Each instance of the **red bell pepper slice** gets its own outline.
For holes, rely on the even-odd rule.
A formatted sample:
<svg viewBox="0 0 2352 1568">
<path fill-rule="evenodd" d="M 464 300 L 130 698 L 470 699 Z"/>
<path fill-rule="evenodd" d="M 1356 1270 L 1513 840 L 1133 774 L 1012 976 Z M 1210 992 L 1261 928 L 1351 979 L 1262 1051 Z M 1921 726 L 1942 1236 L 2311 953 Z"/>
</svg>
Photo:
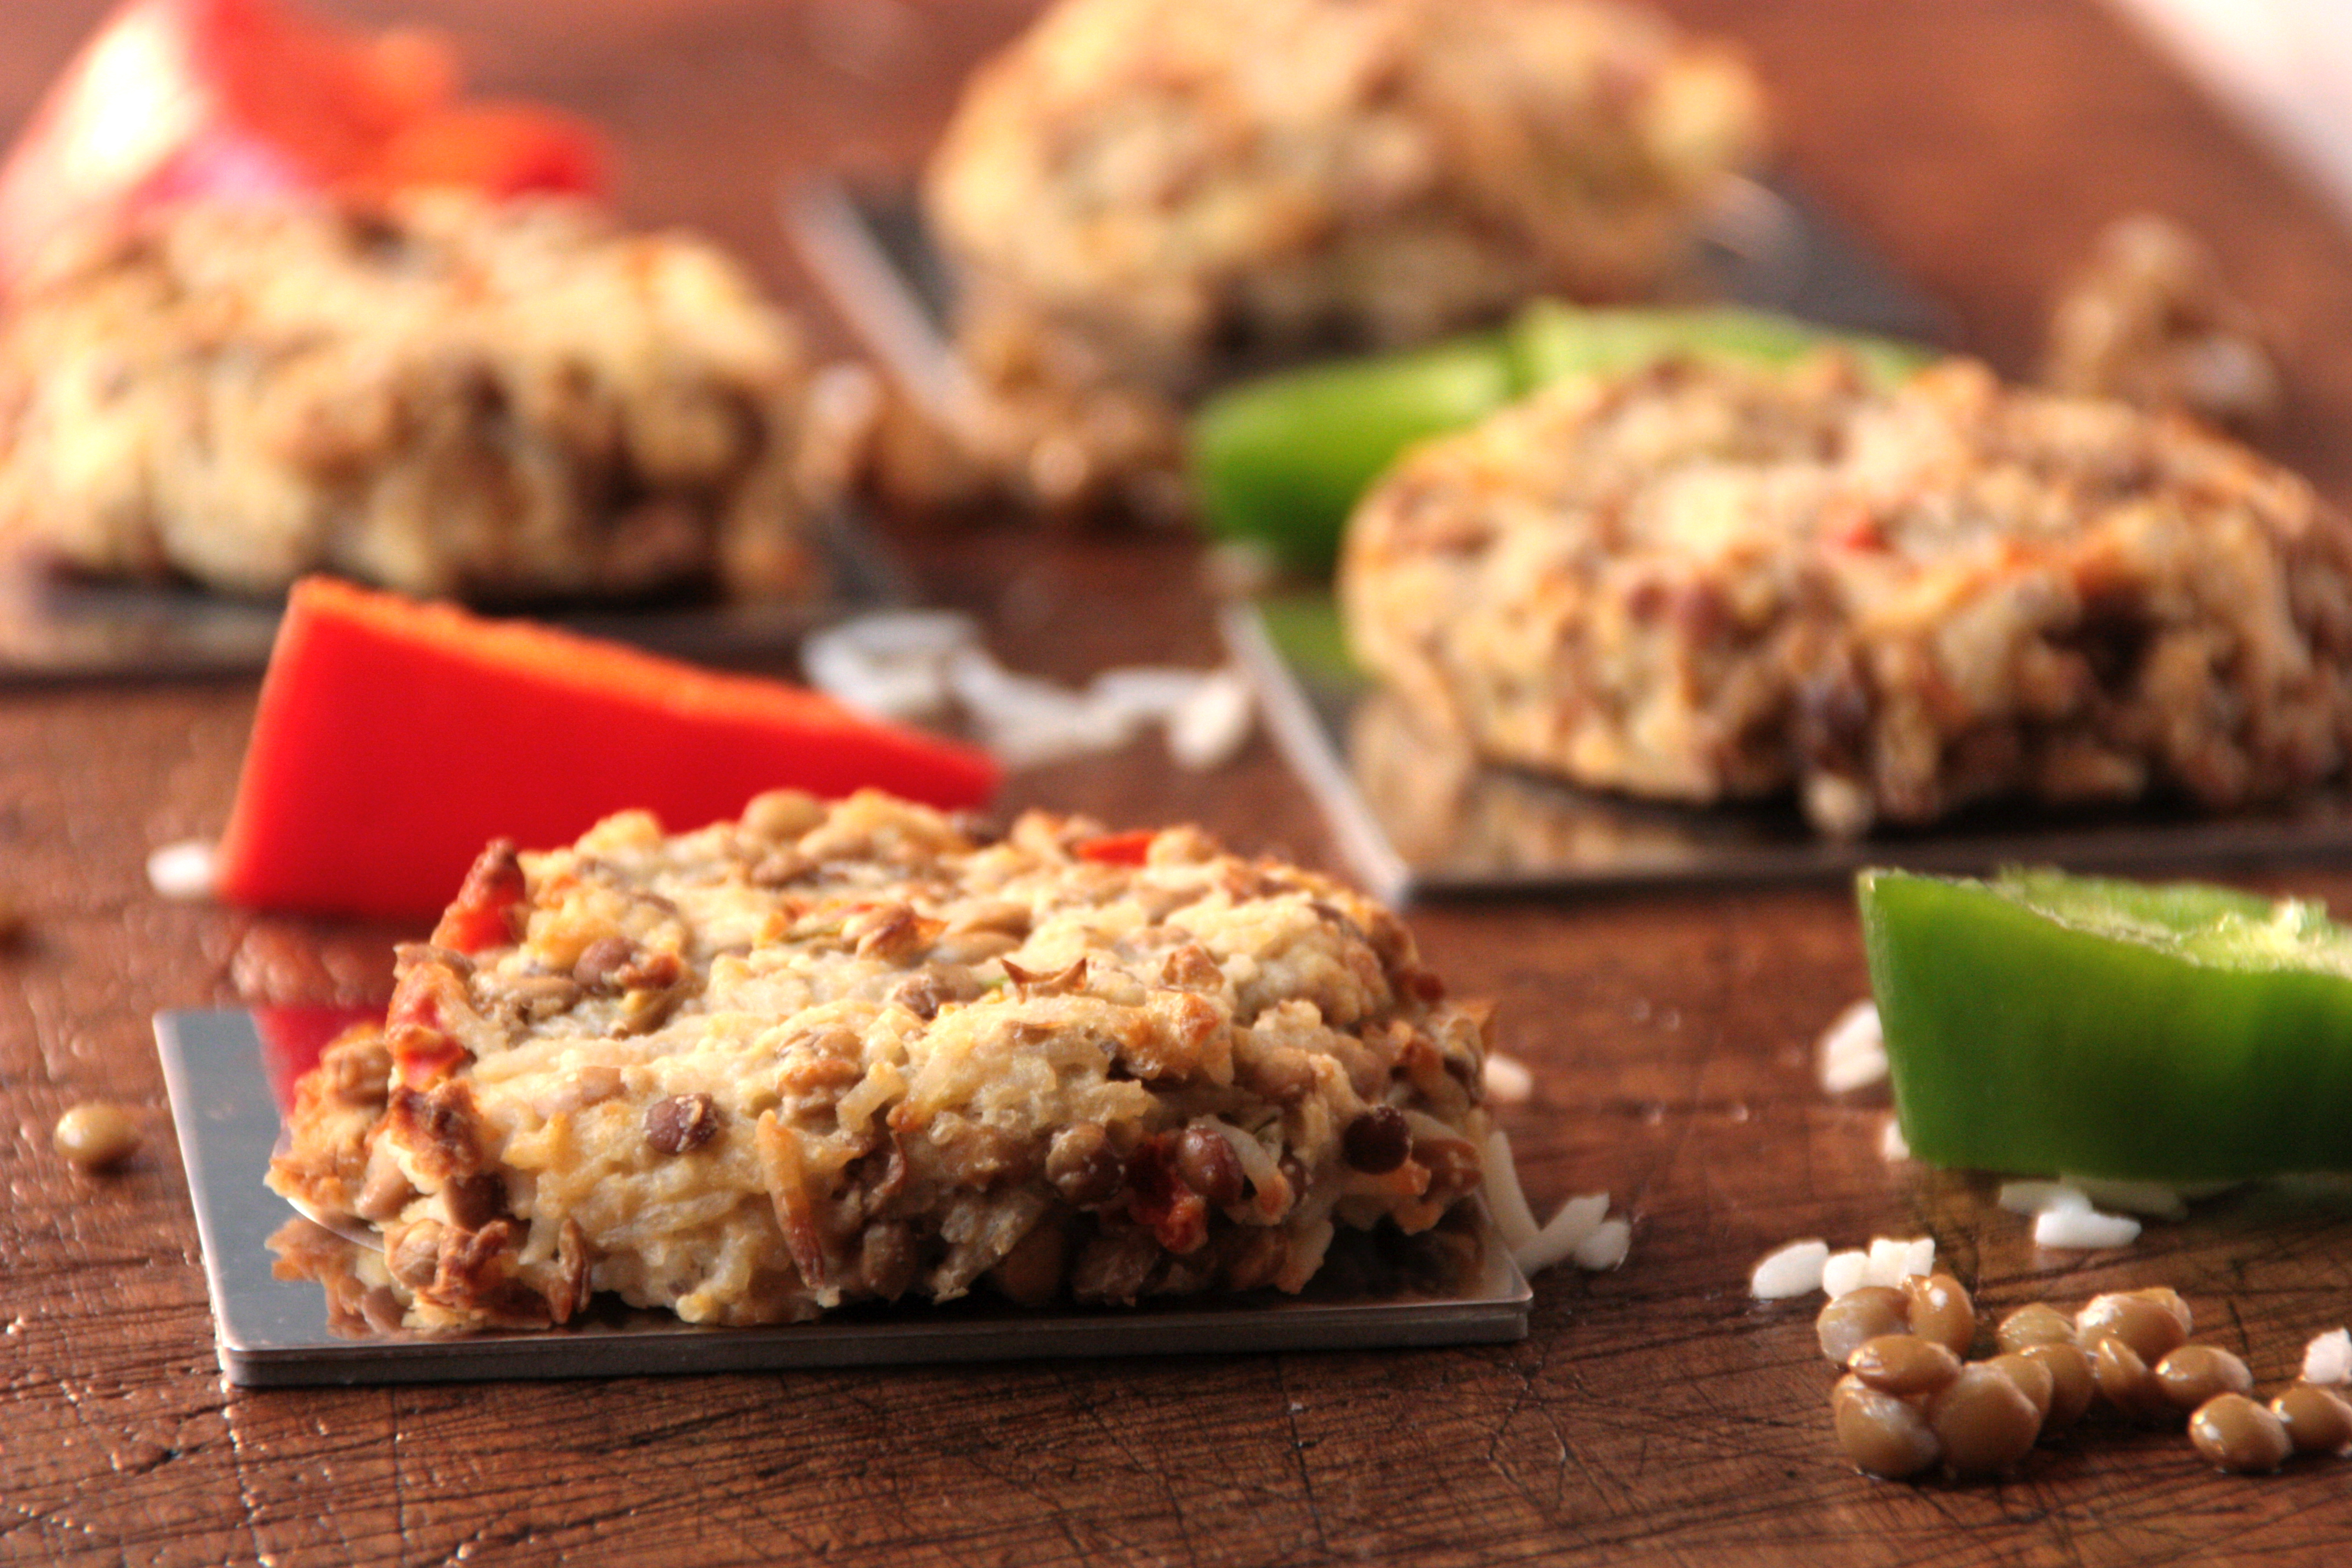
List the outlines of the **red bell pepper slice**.
<svg viewBox="0 0 2352 1568">
<path fill-rule="evenodd" d="M 530 847 L 564 844 L 616 809 L 648 808 L 671 826 L 692 827 L 737 814 L 753 794 L 787 786 L 835 798 L 868 785 L 946 809 L 979 805 L 995 790 L 1001 770 L 984 752 L 866 718 L 817 693 L 773 680 L 718 673 L 528 622 L 494 620 L 314 577 L 293 589 L 269 667 L 219 862 L 222 896 L 247 906 L 399 917 L 441 912 L 486 843 L 502 837 Z"/>
<path fill-rule="evenodd" d="M 458 66 L 447 40 L 420 28 L 372 35 L 334 26 L 273 0 L 125 0 L 67 65 L 0 169 L 0 282 L 15 280 L 58 232 L 84 224 L 123 220 L 155 204 L 196 197 L 262 199 L 325 192 L 374 194 L 416 184 L 461 184 L 499 196 L 542 189 L 597 195 L 605 186 L 602 142 L 586 124 L 541 106 L 460 103 Z"/>
</svg>

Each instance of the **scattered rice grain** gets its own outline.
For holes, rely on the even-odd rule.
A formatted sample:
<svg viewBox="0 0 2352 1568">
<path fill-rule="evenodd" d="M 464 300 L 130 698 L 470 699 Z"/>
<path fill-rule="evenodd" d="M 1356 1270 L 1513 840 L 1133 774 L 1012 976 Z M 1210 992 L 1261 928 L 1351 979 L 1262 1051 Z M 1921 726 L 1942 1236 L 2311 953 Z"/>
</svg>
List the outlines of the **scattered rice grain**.
<svg viewBox="0 0 2352 1568">
<path fill-rule="evenodd" d="M 1898 1288 L 1906 1277 L 1932 1274 L 1936 1248 L 1932 1237 L 1903 1238 L 1874 1237 L 1868 1248 L 1865 1283 Z"/>
<path fill-rule="evenodd" d="M 1874 1002 L 1864 1000 L 1845 1009 L 1821 1037 L 1818 1049 L 1820 1083 L 1827 1093 L 1844 1093 L 1884 1079 L 1887 1076 L 1888 1065 L 1878 1013 Z"/>
<path fill-rule="evenodd" d="M 1630 1249 L 1630 1222 L 1621 1217 L 1610 1217 L 1603 1220 L 1570 1250 L 1570 1258 L 1580 1268 L 1590 1271 L 1604 1271 L 1615 1269 L 1623 1264 Z"/>
<path fill-rule="evenodd" d="M 1174 702 L 1165 718 L 1166 742 L 1172 759 L 1186 771 L 1205 772 L 1230 761 L 1248 740 L 1254 725 L 1255 708 L 1255 691 L 1245 674 L 1230 667 L 1198 679 L 1192 690 Z"/>
<path fill-rule="evenodd" d="M 2021 1180 L 2002 1183 L 1996 1196 L 1999 1206 L 2011 1212 L 2031 1216 L 2051 1209 L 2087 1210 L 2091 1206 L 2089 1198 L 2078 1189 L 2059 1182 L 2045 1180 Z"/>
<path fill-rule="evenodd" d="M 1534 1079 L 1531 1070 L 1518 1059 L 1498 1052 L 1490 1052 L 1484 1060 L 1484 1088 L 1490 1102 L 1514 1105 L 1526 1103 L 1533 1097 Z"/>
<path fill-rule="evenodd" d="M 203 840 L 186 840 L 161 847 L 151 853 L 145 866 L 151 887 L 160 897 L 178 900 L 197 900 L 212 896 L 217 880 L 217 858 L 215 846 Z"/>
<path fill-rule="evenodd" d="M 1911 1151 L 1904 1135 L 1898 1119 L 1890 1114 L 1883 1123 L 1880 1139 L 1881 1158 L 1889 1163 L 1911 1159 Z"/>
<path fill-rule="evenodd" d="M 1870 1284 L 1868 1253 L 1863 1249 L 1849 1249 L 1832 1253 L 1822 1265 L 1822 1288 L 1832 1300 Z"/>
<path fill-rule="evenodd" d="M 2188 1207 L 2181 1190 L 2165 1183 L 2104 1178 L 2062 1173 L 2058 1180 L 2080 1192 L 2091 1205 L 2137 1215 L 2175 1220 L 2186 1217 Z"/>
<path fill-rule="evenodd" d="M 1524 1247 L 1514 1248 L 1514 1256 L 1523 1273 L 1532 1275 L 1568 1258 L 1604 1222 L 1610 1199 L 1606 1193 L 1572 1197 Z"/>
<path fill-rule="evenodd" d="M 2104 1214 L 2089 1208 L 2086 1201 L 2084 1206 L 2043 1207 L 2036 1215 L 2032 1237 L 2037 1247 L 2065 1250 L 2091 1250 L 2128 1246 L 2138 1237 L 2141 1227 L 2139 1221 L 2126 1215 Z"/>
<path fill-rule="evenodd" d="M 2302 1363 L 2301 1378 L 2304 1382 L 2334 1387 L 2352 1382 L 2352 1331 L 2340 1327 L 2315 1337 L 2306 1346 Z"/>
<path fill-rule="evenodd" d="M 1823 1287 L 1823 1270 L 1831 1254 L 1826 1243 L 1815 1237 L 1785 1244 L 1759 1261 L 1751 1272 L 1750 1293 L 1758 1300 L 1778 1300 L 1810 1293 Z"/>
</svg>

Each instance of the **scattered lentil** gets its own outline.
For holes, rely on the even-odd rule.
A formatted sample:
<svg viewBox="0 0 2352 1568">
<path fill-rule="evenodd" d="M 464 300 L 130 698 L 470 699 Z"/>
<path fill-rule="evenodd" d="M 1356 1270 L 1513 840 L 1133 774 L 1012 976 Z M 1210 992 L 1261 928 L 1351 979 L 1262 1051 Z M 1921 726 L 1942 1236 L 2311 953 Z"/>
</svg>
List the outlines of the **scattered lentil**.
<svg viewBox="0 0 2352 1568">
<path fill-rule="evenodd" d="M 2091 1359 L 2078 1345 L 2069 1342 L 2029 1344 L 2013 1353 L 2042 1366 L 2052 1377 L 2052 1394 L 2043 1423 L 2043 1435 L 2052 1436 L 2071 1427 L 2086 1413 L 2097 1395 Z"/>
<path fill-rule="evenodd" d="M 1853 1375 L 1880 1391 L 1905 1397 L 1936 1392 L 1952 1383 L 1963 1369 L 1959 1358 L 1942 1344 L 1912 1334 L 1888 1334 L 1869 1339 L 1852 1354 L 1847 1365 Z"/>
<path fill-rule="evenodd" d="M 2294 1449 L 2288 1432 L 2280 1416 L 2242 1394 L 2224 1393 L 2206 1401 L 2189 1418 L 2189 1435 L 2198 1451 L 2221 1469 L 2237 1473 L 2266 1472 L 2277 1469 Z"/>
<path fill-rule="evenodd" d="M 90 1172 L 104 1171 L 119 1165 L 139 1149 L 142 1135 L 130 1114 L 118 1106 L 100 1102 L 79 1102 L 64 1111 L 54 1127 L 53 1142 L 58 1153 L 80 1169 Z"/>
<path fill-rule="evenodd" d="M 2252 1394 L 2253 1377 L 2243 1361 L 2228 1351 L 2209 1345 L 2185 1344 L 2166 1354 L 2153 1369 L 2153 1375 L 2167 1399 L 2179 1411 L 2192 1412 L 2215 1396 L 2226 1393 Z"/>
<path fill-rule="evenodd" d="M 1196 1125 L 1186 1128 L 1178 1141 L 1177 1169 L 1185 1184 L 1213 1206 L 1222 1207 L 1239 1202 L 1245 1193 L 1245 1175 L 1227 1138 L 1213 1129 Z"/>
<path fill-rule="evenodd" d="M 2154 1363 L 2188 1341 L 2194 1321 L 2188 1304 L 2172 1289 L 2157 1288 L 2137 1291 L 2106 1293 L 2094 1298 L 2076 1314 L 2076 1340 L 2090 1350 L 2101 1337 L 2111 1335 L 2122 1338 L 2144 1363 Z"/>
<path fill-rule="evenodd" d="M 2110 1333 L 2098 1337 L 2091 1352 L 2094 1378 L 2099 1394 L 2116 1411 L 2129 1419 L 2155 1424 L 2176 1418 L 2178 1414 L 2141 1355 L 2121 1336 Z"/>
<path fill-rule="evenodd" d="M 1908 1300 L 1902 1291 L 1885 1286 L 1864 1286 L 1834 1298 L 1823 1307 L 1816 1321 L 1817 1338 L 1825 1358 L 1843 1368 L 1865 1342 L 1885 1335 L 1910 1332 Z"/>
<path fill-rule="evenodd" d="M 1988 1359 L 1983 1364 L 1999 1373 L 2014 1384 L 2034 1407 L 2040 1431 L 2047 1432 L 2055 1392 L 2054 1375 L 2047 1365 L 2021 1352 L 2005 1352 Z"/>
<path fill-rule="evenodd" d="M 2323 1386 L 2298 1381 L 2271 1401 L 2270 1409 L 2280 1420 L 2296 1451 L 2308 1454 L 2341 1455 L 2352 1447 L 2352 1406 Z"/>
<path fill-rule="evenodd" d="M 1357 1115 L 1344 1130 L 1341 1142 L 1343 1156 L 1350 1166 L 1368 1174 L 1381 1174 L 1400 1167 L 1411 1151 L 1412 1131 L 1402 1114 L 1393 1107 L 1379 1104 Z"/>
<path fill-rule="evenodd" d="M 719 1130 L 720 1117 L 710 1096 L 700 1092 L 666 1098 L 649 1106 L 645 1116 L 645 1134 L 648 1145 L 663 1155 L 674 1156 L 691 1152 L 710 1141 Z"/>
<path fill-rule="evenodd" d="M 1965 1288 L 1951 1275 L 1939 1273 L 1925 1278 L 1913 1276 L 1904 1280 L 1903 1290 L 1907 1301 L 1907 1316 L 1913 1333 L 1943 1344 L 1956 1355 L 1965 1357 L 1975 1341 L 1977 1324 L 1973 1303 Z"/>
<path fill-rule="evenodd" d="M 1963 1476 L 1998 1473 L 2012 1468 L 2029 1452 L 2041 1434 L 2042 1417 L 2025 1393 L 2000 1370 L 1981 1362 L 1963 1367 L 1958 1376 L 1931 1400 L 1927 1423 L 1942 1444 L 1946 1463 Z"/>
<path fill-rule="evenodd" d="M 2130 1421 L 2168 1425 L 2188 1411 L 2189 1438 L 2200 1453 L 2226 1472 L 2275 1471 L 2292 1454 L 2352 1454 L 2352 1403 L 2307 1380 L 2294 1383 L 2264 1406 L 2251 1397 L 2253 1375 L 2241 1357 L 2218 1347 L 2186 1342 L 2194 1315 L 2179 1293 L 2164 1287 L 2100 1295 L 2071 1318 L 2047 1303 L 2034 1302 L 2006 1314 L 1997 1329 L 1999 1352 L 1979 1363 L 1964 1360 L 1975 1326 L 1973 1306 L 1957 1279 L 1908 1278 L 1901 1289 L 1868 1286 L 1832 1300 L 1816 1320 L 1822 1353 L 1846 1369 L 1831 1394 L 1833 1425 L 1846 1458 L 1871 1476 L 1907 1479 L 1940 1464 L 1960 1477 L 1999 1474 L 2018 1464 L 2038 1440 L 2066 1431 L 2100 1398 Z"/>
<path fill-rule="evenodd" d="M 2033 1345 L 2076 1343 L 2073 1320 L 2046 1302 L 2035 1302 L 2011 1311 L 2000 1321 L 1996 1332 L 1997 1342 L 2003 1352 L 2021 1352 Z"/>
<path fill-rule="evenodd" d="M 1893 1479 L 1906 1479 L 1934 1467 L 1942 1457 L 1942 1445 L 1922 1413 L 1911 1403 L 1870 1386 L 1853 1375 L 1842 1377 L 1832 1390 L 1831 1404 L 1839 1443 L 1849 1460 L 1867 1474 Z"/>
</svg>

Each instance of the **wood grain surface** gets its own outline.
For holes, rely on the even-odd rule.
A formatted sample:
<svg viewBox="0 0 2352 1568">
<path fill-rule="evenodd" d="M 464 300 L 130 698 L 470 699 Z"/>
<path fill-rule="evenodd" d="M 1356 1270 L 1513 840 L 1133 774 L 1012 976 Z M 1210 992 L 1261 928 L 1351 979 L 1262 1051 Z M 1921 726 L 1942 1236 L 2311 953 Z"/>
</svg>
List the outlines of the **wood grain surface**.
<svg viewBox="0 0 2352 1568">
<path fill-rule="evenodd" d="M 1637 1222 L 1622 1272 L 1544 1276 L 1525 1343 L 1456 1351 L 982 1366 L 594 1383 L 232 1394 L 218 1380 L 194 1234 L 148 1029 L 153 1009 L 247 999 L 368 995 L 387 983 L 391 931 L 263 919 L 155 898 L 142 868 L 152 846 L 218 831 L 253 706 L 247 684 L 121 685 L 0 693 L 0 892 L 26 930 L 0 956 L 0 1559 L 26 1562 L 1116 1563 L 2138 1563 L 2352 1561 L 2352 1462 L 2243 1480 L 2210 1472 L 2178 1434 L 2085 1427 L 2000 1485 L 1889 1485 L 1859 1479 L 1834 1453 L 1808 1307 L 1750 1304 L 1748 1267 L 1784 1238 L 1929 1233 L 1989 1307 L 2155 1281 L 2176 1285 L 2267 1385 L 2288 1376 L 2305 1337 L 2352 1317 L 2352 1227 L 2340 1212 L 2276 1195 L 2221 1199 L 2119 1255 L 2041 1254 L 1981 1181 L 1881 1162 L 1879 1104 L 1818 1092 L 1811 1043 L 1864 983 L 1851 902 L 1835 888 L 1428 910 L 1412 922 L 1454 990 L 1497 1000 L 1501 1045 L 1536 1069 L 1535 1102 L 1506 1112 L 1538 1206 L 1604 1187 Z M 2147 207 L 2205 233 L 2288 344 L 2296 412 L 2279 446 L 2340 498 L 2352 488 L 2352 249 L 2339 223 L 2092 0 L 1677 0 L 1676 11 L 1746 39 L 1777 94 L 1786 163 L 1867 242 L 1954 312 L 1966 343 L 2011 371 L 2031 362 L 2048 291 L 2108 217 Z M 349 0 L 355 17 L 428 16 L 457 31 L 488 84 L 565 101 L 614 128 L 633 216 L 698 224 L 742 249 L 789 295 L 806 296 L 772 219 L 779 181 L 809 167 L 911 168 L 973 58 L 1017 27 L 1026 6 L 996 0 Z M 1007 521 L 898 531 L 936 598 L 982 612 L 1014 666 L 1071 678 L 1115 662 L 1217 658 L 1193 550 L 1182 541 L 1041 534 Z M 1234 842 L 1333 867 L 1335 851 L 1299 787 L 1262 741 L 1229 769 L 1200 778 L 1171 772 L 1153 743 L 1017 777 L 1005 803 L 1087 810 L 1120 826 L 1192 816 Z M 100 6 L 95 0 L 9 0 L 0 15 L 0 125 L 13 124 Z M 49 1151 L 54 1117 L 91 1096 L 139 1107 L 147 1147 L 120 1175 L 77 1175 Z M 2352 900 L 2343 866 L 2249 867 L 2252 883 Z"/>
</svg>

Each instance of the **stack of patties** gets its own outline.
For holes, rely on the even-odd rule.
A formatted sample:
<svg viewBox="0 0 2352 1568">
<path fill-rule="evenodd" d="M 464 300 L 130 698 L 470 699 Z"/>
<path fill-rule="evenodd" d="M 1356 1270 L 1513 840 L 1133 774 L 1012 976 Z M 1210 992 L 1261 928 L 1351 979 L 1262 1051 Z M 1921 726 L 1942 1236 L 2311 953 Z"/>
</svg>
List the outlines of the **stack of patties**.
<svg viewBox="0 0 2352 1568">
<path fill-rule="evenodd" d="M 1760 96 L 1746 66 L 1722 47 L 1688 37 L 1650 12 L 1594 0 L 1066 0 L 976 77 L 928 173 L 927 212 L 960 288 L 957 340 L 978 384 L 964 432 L 982 463 L 1049 504 L 1078 505 L 1117 491 L 1131 503 L 1164 509 L 1174 489 L 1181 410 L 1220 375 L 1321 353 L 1406 344 L 1493 318 L 1538 294 L 1612 300 L 1646 296 L 1685 261 L 1695 218 L 1760 146 Z"/>
<path fill-rule="evenodd" d="M 549 198 L 496 202 L 440 194 L 369 205 L 199 203 L 149 211 L 128 230 L 69 238 L 17 289 L 0 331 L 0 540 L 93 574 L 186 577 L 226 592 L 263 595 L 318 569 L 412 593 L 496 601 L 625 597 L 685 587 L 757 596 L 802 595 L 818 584 L 810 529 L 841 468 L 839 435 L 816 415 L 799 336 L 731 261 L 691 237 L 624 232 L 592 206 Z"/>
</svg>

